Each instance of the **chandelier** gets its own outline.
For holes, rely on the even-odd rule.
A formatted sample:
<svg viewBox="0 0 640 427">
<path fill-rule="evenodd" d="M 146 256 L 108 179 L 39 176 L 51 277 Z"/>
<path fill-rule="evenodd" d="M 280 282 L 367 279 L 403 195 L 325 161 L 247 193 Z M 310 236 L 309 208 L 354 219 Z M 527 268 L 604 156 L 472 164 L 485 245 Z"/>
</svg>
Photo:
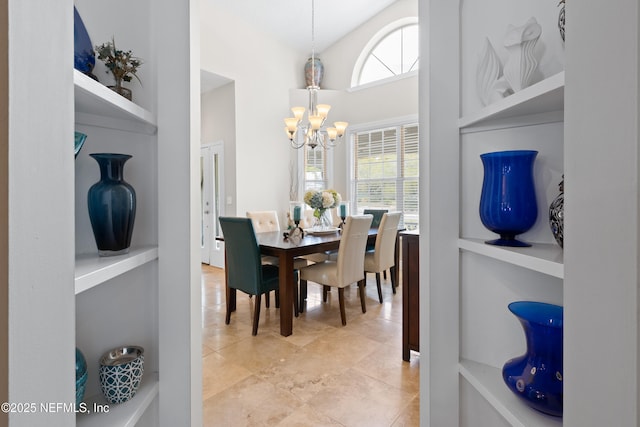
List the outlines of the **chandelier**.
<svg viewBox="0 0 640 427">
<path fill-rule="evenodd" d="M 307 86 L 309 100 L 307 121 L 303 122 L 305 108 L 298 106 L 291 108 L 294 117 L 284 119 L 285 125 L 285 131 L 293 148 L 298 149 L 306 145 L 313 149 L 319 145 L 326 148 L 332 147 L 338 144 L 342 139 L 348 124 L 347 122 L 334 122 L 334 127 L 324 127 L 331 106 L 327 104 L 318 104 L 317 101 L 319 86 L 314 85 L 314 78 L 312 78 L 311 85 Z M 315 48 L 314 44 L 315 40 L 315 13 L 314 0 L 312 0 L 311 30 L 312 46 L 312 54 L 311 61 L 312 71 L 311 75 L 315 78 Z M 299 132 L 304 137 L 295 138 Z"/>
</svg>

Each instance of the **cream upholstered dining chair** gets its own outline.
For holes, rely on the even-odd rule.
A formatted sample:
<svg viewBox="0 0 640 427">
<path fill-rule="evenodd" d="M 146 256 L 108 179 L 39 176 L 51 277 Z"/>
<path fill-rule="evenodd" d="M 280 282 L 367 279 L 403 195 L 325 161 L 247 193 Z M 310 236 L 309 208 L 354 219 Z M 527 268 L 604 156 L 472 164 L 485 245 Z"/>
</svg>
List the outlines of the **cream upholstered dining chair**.
<svg viewBox="0 0 640 427">
<path fill-rule="evenodd" d="M 246 214 L 247 217 L 251 219 L 254 229 L 256 233 L 272 231 L 280 231 L 280 226 L 277 211 L 271 210 L 266 211 L 248 211 Z"/>
<path fill-rule="evenodd" d="M 354 283 L 358 283 L 362 312 L 366 312 L 366 305 L 364 291 L 364 256 L 369 230 L 372 220 L 372 215 L 349 216 L 344 226 L 336 260 L 328 260 L 305 267 L 300 270 L 300 295 L 306 290 L 308 280 L 326 286 L 337 287 L 339 294 L 339 302 L 342 325 L 346 325 L 346 317 L 344 297 L 344 288 Z M 323 291 L 323 299 L 326 303 L 326 291 Z"/>
<path fill-rule="evenodd" d="M 299 226 L 304 230 L 307 229 L 312 228 L 315 222 L 314 211 L 313 209 L 308 209 L 303 212 Z M 329 259 L 329 255 L 324 252 L 315 253 L 301 256 L 301 257 L 307 260 L 315 263 L 322 262 Z"/>
<path fill-rule="evenodd" d="M 276 231 L 280 231 L 280 226 L 277 211 L 271 210 L 267 211 L 247 211 L 246 216 L 251 219 L 254 230 L 256 233 Z M 265 255 L 262 255 L 261 259 L 263 264 L 278 266 L 279 265 L 279 261 L 278 257 Z M 308 265 L 307 259 L 298 258 L 294 258 L 294 269 L 298 270 L 303 267 Z M 270 300 L 269 293 L 265 293 L 265 305 L 268 309 L 270 305 Z M 276 308 L 279 308 L 279 294 L 276 292 Z M 296 314 L 298 310 L 296 300 Z"/>
<path fill-rule="evenodd" d="M 402 212 L 395 212 L 393 213 L 384 213 L 382 216 L 373 250 L 367 250 L 364 259 L 364 269 L 365 273 L 375 273 L 379 302 L 383 302 L 380 273 L 395 266 L 395 258 L 396 238 L 399 224 Z M 395 295 L 396 292 L 395 274 L 391 274 L 392 290 Z"/>
<path fill-rule="evenodd" d="M 251 219 L 254 230 L 256 233 L 276 231 L 280 231 L 280 227 L 277 212 L 273 210 L 267 211 L 247 211 L 246 216 Z M 278 265 L 278 257 L 263 255 L 261 259 L 263 264 L 267 264 Z"/>
</svg>

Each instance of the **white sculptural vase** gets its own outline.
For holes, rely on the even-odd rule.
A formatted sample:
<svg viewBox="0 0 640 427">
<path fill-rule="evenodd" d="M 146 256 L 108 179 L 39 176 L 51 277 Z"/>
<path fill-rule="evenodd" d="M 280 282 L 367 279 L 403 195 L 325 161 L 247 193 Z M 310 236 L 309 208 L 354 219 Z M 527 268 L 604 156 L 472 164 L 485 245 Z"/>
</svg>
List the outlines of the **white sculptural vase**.
<svg viewBox="0 0 640 427">
<path fill-rule="evenodd" d="M 513 93 L 502 75 L 502 64 L 489 39 L 485 37 L 477 68 L 476 81 L 476 89 L 481 102 L 484 106 L 488 105 Z"/>
<path fill-rule="evenodd" d="M 531 84 L 532 77 L 537 67 L 538 63 L 534 55 L 534 48 L 541 34 L 541 26 L 537 23 L 536 19 L 532 17 L 522 27 L 514 27 L 510 25 L 507 32 L 504 43 L 509 55 L 503 69 L 504 77 L 514 92 L 520 91 Z"/>
</svg>

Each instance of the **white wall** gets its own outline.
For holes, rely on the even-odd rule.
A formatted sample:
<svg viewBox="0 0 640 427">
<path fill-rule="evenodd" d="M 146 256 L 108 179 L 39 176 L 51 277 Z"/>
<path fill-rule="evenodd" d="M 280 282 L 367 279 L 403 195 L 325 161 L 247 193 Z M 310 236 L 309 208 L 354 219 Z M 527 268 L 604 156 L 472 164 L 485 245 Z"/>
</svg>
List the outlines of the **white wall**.
<svg viewBox="0 0 640 427">
<path fill-rule="evenodd" d="M 377 32 L 387 25 L 401 18 L 418 16 L 418 0 L 398 0 L 372 18 L 338 41 L 319 55 L 325 66 L 325 74 L 322 87 L 328 89 L 345 89 L 350 87 L 352 74 L 355 63 L 364 47 Z M 327 25 L 323 23 L 316 23 L 316 27 Z"/>
<path fill-rule="evenodd" d="M 289 112 L 289 89 L 298 84 L 302 77 L 300 70 L 295 68 L 298 57 L 293 50 L 275 41 L 268 35 L 260 32 L 245 22 L 206 2 L 201 3 L 201 66 L 203 70 L 225 76 L 235 82 L 235 95 L 236 139 L 235 150 L 225 151 L 225 157 L 235 151 L 236 161 L 236 212 L 243 215 L 246 210 L 273 209 L 283 211 L 288 208 L 289 191 L 289 175 L 288 168 L 290 149 L 283 131 L 284 125 L 283 119 Z M 203 108 L 203 118 L 210 113 Z"/>
<path fill-rule="evenodd" d="M 235 89 L 235 83 L 232 82 L 204 93 L 201 97 L 202 118 L 201 123 L 201 143 L 204 144 L 216 142 L 222 140 L 224 144 L 225 161 L 224 194 L 231 197 L 231 204 L 225 204 L 224 209 L 225 215 L 236 215 L 236 154 L 235 150 L 236 142 Z"/>
<path fill-rule="evenodd" d="M 235 177 L 226 171 L 226 190 L 236 204 L 236 214 L 243 215 L 246 210 L 261 209 L 274 209 L 284 212 L 288 206 L 290 179 L 288 165 L 290 160 L 297 161 L 297 152 L 291 149 L 283 133 L 283 118 L 291 116 L 290 107 L 299 104 L 299 94 L 290 89 L 304 89 L 303 68 L 308 56 L 298 53 L 225 11 L 208 4 L 201 4 L 201 65 L 203 70 L 224 76 L 235 82 L 235 145 L 225 138 L 225 156 L 229 165 L 235 155 L 236 161 Z M 328 102 L 333 106 L 328 120 L 343 120 L 355 125 L 418 114 L 418 91 L 417 76 L 348 93 L 354 64 L 365 45 L 381 28 L 398 19 L 418 14 L 418 0 L 399 0 L 324 51 L 319 54 L 325 66 L 325 79 L 321 87 L 339 90 L 339 94 L 332 91 L 329 101 L 319 94 L 319 102 Z M 203 96 L 202 113 L 202 131 L 203 143 L 216 138 L 216 115 L 225 114 L 217 109 L 227 96 L 215 91 Z M 334 149 L 334 175 L 330 184 L 345 196 L 348 186 L 346 156 L 348 144 L 343 144 Z M 234 193 L 228 181 L 236 179 Z M 317 22 L 316 26 L 325 25 Z"/>
<path fill-rule="evenodd" d="M 348 121 L 352 126 L 386 120 L 390 118 L 418 115 L 418 77 L 414 76 L 360 90 L 349 91 L 354 65 L 365 46 L 383 27 L 401 18 L 418 16 L 418 0 L 399 0 L 319 54 L 325 68 L 325 73 L 322 88 L 345 91 L 335 97 L 329 117 L 331 121 Z M 349 144 L 345 142 L 333 149 L 334 166 L 333 187 L 345 197 L 351 197 L 347 192 L 350 177 L 347 164 Z M 319 102 L 324 102 L 321 97 Z"/>
</svg>

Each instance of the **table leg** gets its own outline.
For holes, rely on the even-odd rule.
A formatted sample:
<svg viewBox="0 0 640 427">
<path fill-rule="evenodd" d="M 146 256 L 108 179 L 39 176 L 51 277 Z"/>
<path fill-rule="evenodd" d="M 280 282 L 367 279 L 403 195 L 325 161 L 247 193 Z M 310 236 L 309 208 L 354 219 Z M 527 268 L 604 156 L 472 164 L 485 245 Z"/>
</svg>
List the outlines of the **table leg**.
<svg viewBox="0 0 640 427">
<path fill-rule="evenodd" d="M 399 273 L 400 251 L 400 236 L 397 232 L 395 241 L 394 262 L 394 266 L 390 270 L 391 277 L 393 288 L 393 293 L 396 294 L 396 287 L 400 285 L 398 279 L 399 281 Z"/>
<path fill-rule="evenodd" d="M 292 335 L 293 311 L 293 294 L 294 296 L 293 287 L 297 285 L 294 282 L 294 267 L 293 256 L 283 252 L 279 257 L 279 281 L 280 303 L 280 333 L 284 336 Z"/>
</svg>

